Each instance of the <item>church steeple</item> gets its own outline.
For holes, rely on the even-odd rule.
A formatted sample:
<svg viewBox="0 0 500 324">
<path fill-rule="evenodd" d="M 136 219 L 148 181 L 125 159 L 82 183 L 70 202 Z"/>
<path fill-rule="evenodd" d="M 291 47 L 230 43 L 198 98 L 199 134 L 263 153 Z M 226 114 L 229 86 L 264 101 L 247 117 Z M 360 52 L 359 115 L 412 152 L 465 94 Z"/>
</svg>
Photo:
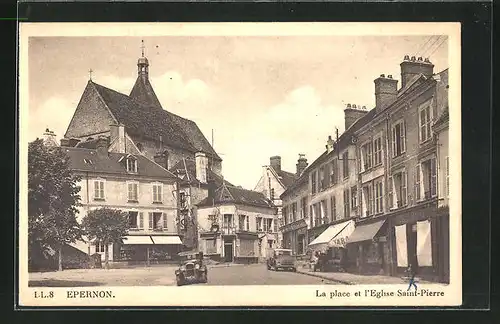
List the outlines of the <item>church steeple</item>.
<svg viewBox="0 0 500 324">
<path fill-rule="evenodd" d="M 149 63 L 147 58 L 145 57 L 144 52 L 145 47 L 144 44 L 144 40 L 142 40 L 141 43 L 141 49 L 142 55 L 138 60 L 137 67 L 138 65 L 138 75 L 142 77 L 145 81 L 146 80 L 148 79 L 149 69 Z"/>
</svg>

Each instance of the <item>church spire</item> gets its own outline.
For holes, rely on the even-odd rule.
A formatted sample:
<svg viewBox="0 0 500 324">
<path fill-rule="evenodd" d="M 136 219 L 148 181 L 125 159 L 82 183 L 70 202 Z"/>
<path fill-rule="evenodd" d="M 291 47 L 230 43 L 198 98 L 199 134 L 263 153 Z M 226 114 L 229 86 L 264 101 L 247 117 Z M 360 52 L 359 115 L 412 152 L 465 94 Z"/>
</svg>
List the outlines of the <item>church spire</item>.
<svg viewBox="0 0 500 324">
<path fill-rule="evenodd" d="M 144 40 L 142 40 L 141 43 L 141 52 L 142 56 L 138 59 L 137 67 L 138 65 L 138 75 L 142 77 L 145 82 L 148 79 L 149 69 L 149 64 L 148 60 L 145 56 L 144 52 L 145 48 L 144 44 Z"/>
</svg>

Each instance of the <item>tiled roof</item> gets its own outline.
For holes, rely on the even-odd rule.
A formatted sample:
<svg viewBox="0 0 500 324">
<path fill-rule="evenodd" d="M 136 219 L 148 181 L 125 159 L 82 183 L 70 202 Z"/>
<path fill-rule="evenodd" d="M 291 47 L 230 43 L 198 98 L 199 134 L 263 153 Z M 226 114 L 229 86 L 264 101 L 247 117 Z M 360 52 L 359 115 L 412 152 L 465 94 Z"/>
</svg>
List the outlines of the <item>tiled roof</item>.
<svg viewBox="0 0 500 324">
<path fill-rule="evenodd" d="M 295 174 L 282 170 L 278 171 L 273 168 L 273 169 L 277 174 L 279 178 L 279 179 L 285 187 L 285 189 L 294 183 L 298 178 L 299 177 Z"/>
<path fill-rule="evenodd" d="M 201 184 L 196 177 L 196 165 L 194 160 L 190 159 L 183 159 L 170 168 L 169 171 L 178 176 L 184 181 L 192 185 L 201 185 Z M 217 187 L 222 186 L 223 181 L 227 186 L 235 186 L 229 182 L 225 180 L 214 172 L 208 169 L 207 177 L 215 180 L 215 184 Z"/>
<path fill-rule="evenodd" d="M 230 203 L 233 204 L 247 205 L 261 207 L 266 207 L 270 208 L 274 207 L 273 203 L 262 194 L 262 193 L 237 187 L 231 186 L 223 185 L 218 187 L 215 191 L 215 198 L 213 202 L 207 197 L 198 204 L 199 207 L 206 206 L 210 206 L 213 204 L 217 205 Z"/>
<path fill-rule="evenodd" d="M 135 84 L 130 93 L 130 97 L 136 101 L 144 105 L 158 108 L 162 108 L 162 107 L 154 91 L 149 79 L 138 76 Z"/>
<path fill-rule="evenodd" d="M 90 81 L 89 81 L 94 87 L 106 104 L 117 121 L 125 125 L 126 130 L 129 134 L 142 136 L 151 139 L 156 140 L 160 139 L 165 143 L 193 152 L 202 151 L 220 161 L 220 158 L 208 142 L 196 124 L 192 121 L 183 118 L 155 106 L 146 106 L 139 103 L 128 96 Z"/>
<path fill-rule="evenodd" d="M 175 179 L 176 177 L 170 172 L 166 170 L 154 162 L 141 155 L 133 155 L 137 160 L 137 173 L 131 173 L 127 172 L 125 163 L 119 161 L 121 158 L 130 155 L 125 153 L 109 153 L 106 155 L 99 155 L 95 149 L 91 149 L 70 147 L 61 147 L 67 154 L 70 160 L 70 166 L 72 170 L 87 172 L 127 175 L 142 176 L 158 178 L 166 178 Z"/>
</svg>

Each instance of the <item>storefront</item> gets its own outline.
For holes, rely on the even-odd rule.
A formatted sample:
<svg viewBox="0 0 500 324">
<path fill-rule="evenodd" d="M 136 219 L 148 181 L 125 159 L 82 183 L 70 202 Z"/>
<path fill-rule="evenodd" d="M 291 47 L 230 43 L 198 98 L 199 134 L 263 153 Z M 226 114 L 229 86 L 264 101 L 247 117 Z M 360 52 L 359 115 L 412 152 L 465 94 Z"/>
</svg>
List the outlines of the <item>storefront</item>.
<svg viewBox="0 0 500 324">
<path fill-rule="evenodd" d="M 286 225 L 282 227 L 283 235 L 283 248 L 292 249 L 293 253 L 297 256 L 302 256 L 306 254 L 307 240 L 307 223 L 303 218 L 292 223 Z"/>
<path fill-rule="evenodd" d="M 355 223 L 353 219 L 339 223 L 330 225 L 319 235 L 309 243 L 308 248 L 312 253 L 316 253 L 322 257 L 325 264 L 325 271 L 339 269 L 343 269 L 346 267 L 347 257 L 346 244 L 350 235 L 352 234 L 355 229 Z"/>
<path fill-rule="evenodd" d="M 387 227 L 385 218 L 381 219 L 376 218 L 374 219 L 362 220 L 357 223 L 355 229 L 348 239 L 347 245 L 348 263 L 348 271 L 361 274 L 379 274 L 390 275 L 391 269 L 390 265 L 391 263 L 390 257 L 391 253 L 387 237 Z"/>
<path fill-rule="evenodd" d="M 391 215 L 390 220 L 390 228 L 393 251 L 392 256 L 394 261 L 392 265 L 392 274 L 396 276 L 402 276 L 411 268 L 414 273 L 425 280 L 440 282 L 446 282 L 449 278 L 449 249 L 448 245 L 449 235 L 448 217 L 445 216 L 441 217 L 437 211 L 436 201 L 428 202 L 399 214 Z"/>
<path fill-rule="evenodd" d="M 159 263 L 177 259 L 177 254 L 182 250 L 182 242 L 179 236 L 151 235 L 131 235 L 124 237 L 123 244 L 115 244 L 113 247 L 114 261 L 135 263 L 136 262 Z"/>
</svg>

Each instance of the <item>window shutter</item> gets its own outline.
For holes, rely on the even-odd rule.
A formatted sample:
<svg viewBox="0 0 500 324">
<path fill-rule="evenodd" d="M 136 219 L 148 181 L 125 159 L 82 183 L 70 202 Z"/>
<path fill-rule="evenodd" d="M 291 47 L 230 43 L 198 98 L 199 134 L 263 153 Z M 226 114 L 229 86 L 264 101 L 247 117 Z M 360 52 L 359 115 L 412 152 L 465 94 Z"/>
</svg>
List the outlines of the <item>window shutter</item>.
<svg viewBox="0 0 500 324">
<path fill-rule="evenodd" d="M 436 161 L 433 157 L 433 159 L 431 159 L 431 182 L 432 180 L 431 187 L 431 196 L 435 196 L 436 194 L 437 180 L 436 165 Z"/>
<path fill-rule="evenodd" d="M 152 187 L 153 191 L 153 202 L 156 202 L 157 200 L 157 187 L 154 183 Z"/>
<path fill-rule="evenodd" d="M 157 187 L 157 191 L 158 201 L 161 202 L 162 202 L 162 186 L 160 183 Z"/>
<path fill-rule="evenodd" d="M 139 215 L 139 229 L 144 229 L 144 221 L 143 212 L 140 212 Z"/>
<path fill-rule="evenodd" d="M 149 212 L 148 214 L 149 228 L 149 229 L 153 229 L 153 213 Z"/>
<path fill-rule="evenodd" d="M 163 221 L 163 230 L 167 230 L 168 228 L 168 218 L 166 213 L 163 213 L 162 217 Z"/>
<path fill-rule="evenodd" d="M 402 205 L 405 206 L 407 205 L 408 196 L 407 189 L 407 175 L 406 171 L 403 171 L 402 174 L 402 199 Z"/>
<path fill-rule="evenodd" d="M 420 184 L 420 164 L 417 164 L 415 172 L 415 200 L 420 200 L 420 189 L 421 191 Z"/>
<path fill-rule="evenodd" d="M 406 123 L 404 120 L 401 124 L 402 129 L 401 132 L 401 151 L 402 153 L 405 152 L 406 146 L 405 148 L 406 134 Z"/>
<path fill-rule="evenodd" d="M 103 200 L 105 196 L 104 195 L 104 181 L 100 181 L 99 184 L 100 182 L 100 198 L 103 198 Z"/>
<path fill-rule="evenodd" d="M 100 189 L 99 182 L 100 181 L 94 181 L 94 196 L 95 198 L 99 198 Z"/>
<path fill-rule="evenodd" d="M 447 155 L 445 159 L 446 161 L 445 166 L 446 168 L 445 172 L 446 176 L 446 181 L 445 186 L 446 186 L 445 190 L 446 194 L 446 197 L 449 197 L 449 191 L 450 187 L 449 178 L 449 158 Z"/>
<path fill-rule="evenodd" d="M 396 156 L 396 126 L 393 126 L 392 129 L 392 156 Z"/>
<path fill-rule="evenodd" d="M 389 209 L 392 208 L 394 208 L 395 203 L 394 196 L 394 187 L 393 178 L 391 175 L 388 179 L 388 205 Z"/>
</svg>

